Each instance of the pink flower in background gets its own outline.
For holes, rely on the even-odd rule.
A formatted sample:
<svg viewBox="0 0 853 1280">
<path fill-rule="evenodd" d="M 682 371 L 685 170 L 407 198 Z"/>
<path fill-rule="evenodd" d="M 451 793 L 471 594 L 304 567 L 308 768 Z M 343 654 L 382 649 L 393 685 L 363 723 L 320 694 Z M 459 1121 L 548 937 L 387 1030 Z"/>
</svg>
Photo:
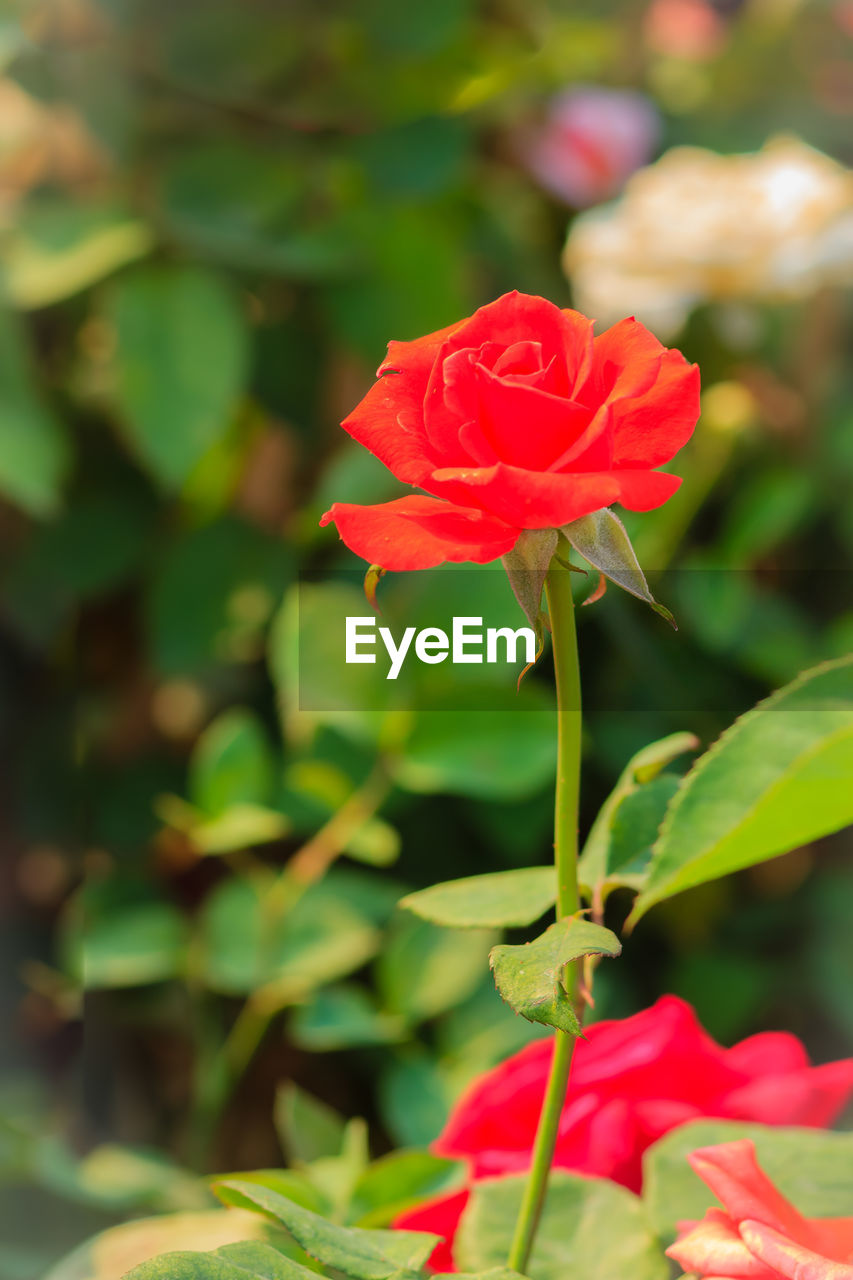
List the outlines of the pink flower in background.
<svg viewBox="0 0 853 1280">
<path fill-rule="evenodd" d="M 541 129 L 527 137 L 523 158 L 526 166 L 544 187 L 572 207 L 584 208 L 617 195 L 627 178 L 650 159 L 659 138 L 660 122 L 656 109 L 649 99 L 637 92 L 589 86 L 566 91 L 553 100 Z"/>
<path fill-rule="evenodd" d="M 642 1180 L 642 1154 L 653 1142 L 678 1125 L 704 1117 L 823 1128 L 832 1123 L 853 1093 L 853 1059 L 813 1067 L 800 1040 L 787 1033 L 761 1033 L 725 1050 L 703 1030 L 691 1006 L 670 995 L 634 1017 L 592 1025 L 577 1045 L 568 1096 L 560 1123 L 554 1166 L 605 1177 L 638 1191 Z M 481 1179 L 527 1171 L 548 1075 L 553 1041 L 543 1040 L 533 1043 L 477 1080 L 457 1104 L 433 1149 L 439 1154 L 468 1161 L 471 1186 Z M 395 1226 L 434 1232 L 446 1238 L 431 1259 L 437 1270 L 453 1270 L 452 1242 L 470 1192 L 463 1190 L 412 1209 L 399 1217 Z"/>
<path fill-rule="evenodd" d="M 686 1271 L 717 1280 L 853 1280 L 853 1217 L 806 1219 L 791 1205 L 759 1167 L 752 1140 L 740 1140 L 694 1151 L 688 1158 L 690 1165 L 722 1203 L 724 1209 L 710 1208 L 701 1222 L 685 1224 L 677 1242 L 667 1251 Z M 853 1198 L 853 1177 L 851 1173 L 851 1194 Z"/>
</svg>

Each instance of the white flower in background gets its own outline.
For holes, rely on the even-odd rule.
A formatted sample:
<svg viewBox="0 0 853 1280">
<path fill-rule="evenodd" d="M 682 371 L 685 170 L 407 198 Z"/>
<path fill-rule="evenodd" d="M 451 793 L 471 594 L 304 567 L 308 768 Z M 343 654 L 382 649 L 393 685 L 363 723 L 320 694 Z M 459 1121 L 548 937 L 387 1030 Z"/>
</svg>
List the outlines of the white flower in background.
<svg viewBox="0 0 853 1280">
<path fill-rule="evenodd" d="M 755 153 L 727 156 L 696 147 L 675 147 L 654 164 L 632 175 L 620 200 L 582 215 L 573 223 L 564 254 L 564 266 L 573 286 L 575 306 L 605 325 L 632 313 L 663 336 L 679 331 L 694 306 L 712 300 L 780 300 L 807 296 L 822 286 L 853 282 L 853 172 L 794 137 L 776 137 Z"/>
</svg>

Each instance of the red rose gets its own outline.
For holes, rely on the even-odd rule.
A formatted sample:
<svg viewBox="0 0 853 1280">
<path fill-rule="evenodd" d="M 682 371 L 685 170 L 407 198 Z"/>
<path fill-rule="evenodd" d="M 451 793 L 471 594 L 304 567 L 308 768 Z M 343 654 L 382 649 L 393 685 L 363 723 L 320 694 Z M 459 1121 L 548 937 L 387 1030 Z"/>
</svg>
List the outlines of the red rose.
<svg viewBox="0 0 853 1280">
<path fill-rule="evenodd" d="M 724 1209 L 710 1208 L 699 1224 L 687 1224 L 677 1242 L 666 1252 L 688 1271 L 717 1280 L 752 1278 L 756 1280 L 853 1280 L 853 1217 L 806 1219 L 790 1204 L 758 1166 L 752 1141 L 742 1140 L 698 1150 L 688 1157 L 690 1164 L 721 1202 Z M 851 1198 L 853 1194 L 853 1175 L 851 1171 Z"/>
<path fill-rule="evenodd" d="M 563 1110 L 554 1162 L 555 1166 L 609 1178 L 636 1191 L 641 1188 L 643 1152 L 662 1135 L 678 1125 L 704 1116 L 780 1125 L 829 1126 L 853 1093 L 853 1059 L 813 1068 L 799 1039 L 786 1033 L 762 1033 L 724 1050 L 702 1028 L 689 1004 L 668 995 L 647 1010 L 627 1019 L 593 1024 L 576 1047 L 567 1101 Z M 552 1040 L 534 1042 L 474 1083 L 456 1106 L 434 1148 L 438 1154 L 468 1159 L 471 1180 L 527 1171 L 550 1065 Z M 465 1191 L 410 1210 L 394 1225 L 436 1232 L 448 1238 L 432 1260 L 441 1270 L 452 1269 L 452 1236 L 468 1197 Z"/>
<path fill-rule="evenodd" d="M 484 307 L 467 320 L 412 342 L 392 342 L 378 381 L 342 426 L 404 481 L 436 496 L 409 496 L 376 506 L 335 503 L 320 523 L 334 521 L 344 542 L 362 558 L 391 570 L 428 568 L 446 561 L 487 563 L 511 551 L 522 529 L 557 528 L 616 502 L 632 510 L 648 510 L 663 504 L 679 486 L 679 478 L 653 469 L 670 460 L 689 438 L 699 415 L 699 372 L 678 351 L 665 349 L 639 322 L 629 318 L 593 338 L 593 322 L 575 311 L 563 310 L 542 298 L 513 292 Z"/>
</svg>

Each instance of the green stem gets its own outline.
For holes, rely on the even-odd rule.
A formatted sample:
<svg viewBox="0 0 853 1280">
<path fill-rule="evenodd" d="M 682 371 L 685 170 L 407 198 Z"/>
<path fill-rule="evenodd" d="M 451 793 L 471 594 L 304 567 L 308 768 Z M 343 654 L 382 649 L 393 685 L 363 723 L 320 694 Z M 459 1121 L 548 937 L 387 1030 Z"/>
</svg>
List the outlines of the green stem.
<svg viewBox="0 0 853 1280">
<path fill-rule="evenodd" d="M 551 626 L 557 697 L 558 727 L 558 756 L 555 805 L 555 861 L 558 883 L 557 918 L 561 918 L 577 913 L 580 904 L 577 881 L 578 819 L 581 743 L 581 690 L 570 570 L 553 559 L 545 583 Z M 530 1170 L 508 1260 L 508 1267 L 523 1273 L 527 1267 L 543 1207 L 570 1074 L 575 1037 L 557 1031 L 550 1073 L 535 1139 Z M 569 993 L 577 1000 L 581 973 L 579 961 L 567 968 L 566 981 Z M 561 555 L 569 549 L 560 547 Z"/>
</svg>

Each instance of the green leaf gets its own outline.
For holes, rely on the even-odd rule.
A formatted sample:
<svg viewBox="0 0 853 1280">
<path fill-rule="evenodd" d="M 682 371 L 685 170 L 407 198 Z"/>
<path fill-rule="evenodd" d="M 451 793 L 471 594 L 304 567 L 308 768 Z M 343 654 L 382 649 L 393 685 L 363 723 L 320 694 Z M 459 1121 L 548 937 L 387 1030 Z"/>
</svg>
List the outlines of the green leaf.
<svg viewBox="0 0 853 1280">
<path fill-rule="evenodd" d="M 100 281 L 121 267 L 147 254 L 153 246 L 153 234 L 142 222 L 118 210 L 54 202 L 39 204 L 28 211 L 4 244 L 3 284 L 7 296 L 16 307 L 26 309 L 41 308 L 66 299 Z"/>
<path fill-rule="evenodd" d="M 262 877 L 253 881 L 230 879 L 217 886 L 206 900 L 200 914 L 200 962 L 203 978 L 214 991 L 245 996 L 262 986 L 271 988 L 266 994 L 282 1007 L 305 999 L 314 988 L 357 970 L 377 952 L 380 934 L 363 911 L 348 901 L 346 889 L 337 890 L 331 876 L 309 887 L 283 919 L 268 916 L 264 906 L 271 882 Z"/>
<path fill-rule="evenodd" d="M 235 517 L 227 517 L 190 532 L 173 542 L 154 573 L 148 603 L 148 627 L 152 661 L 161 674 L 169 676 L 203 673 L 218 664 L 254 661 L 263 655 L 264 630 L 291 575 L 290 555 L 280 539 L 269 537 Z"/>
<path fill-rule="evenodd" d="M 674 619 L 669 610 L 655 600 L 649 588 L 624 526 L 612 510 L 604 508 L 565 526 L 561 531 L 575 549 L 594 567 L 619 586 L 638 598 L 643 600 L 674 626 Z"/>
<path fill-rule="evenodd" d="M 536 921 L 555 903 L 557 890 L 555 869 L 551 866 L 526 868 L 469 877 L 443 883 L 409 894 L 401 900 L 399 905 L 424 919 L 446 927 L 524 927 Z"/>
<path fill-rule="evenodd" d="M 397 1143 L 404 1145 L 428 1145 L 441 1130 L 459 1093 L 460 1081 L 453 1078 L 446 1062 L 441 1062 L 422 1048 L 402 1049 L 398 1055 L 387 1056 L 379 1080 L 379 1098 L 384 1124 Z"/>
<path fill-rule="evenodd" d="M 642 749 L 631 758 L 610 795 L 604 803 L 591 829 L 580 858 L 578 868 L 579 883 L 601 904 L 611 889 L 622 884 L 639 890 L 644 874 L 644 865 L 666 807 L 678 780 L 673 775 L 658 776 L 665 767 L 679 756 L 698 747 L 699 740 L 687 732 L 673 734 Z M 648 788 L 655 783 L 656 787 L 648 795 Z"/>
<path fill-rule="evenodd" d="M 532 942 L 520 945 L 503 944 L 493 948 L 490 958 L 496 984 L 502 997 L 514 1011 L 531 1021 L 549 1025 L 576 1036 L 582 1035 L 582 1030 L 563 981 L 566 965 L 585 955 L 619 956 L 622 946 L 611 931 L 583 919 L 569 917 L 558 921 Z"/>
<path fill-rule="evenodd" d="M 853 821 L 853 789 L 848 785 L 853 772 L 853 656 L 813 668 L 739 718 L 695 764 L 671 803 L 655 848 L 645 887 L 634 908 L 630 921 L 636 922 L 651 906 L 681 891 L 763 861 L 839 829 Z"/>
<path fill-rule="evenodd" d="M 129 1222 L 107 1230 L 77 1249 L 54 1268 L 44 1280 L 112 1280 L 129 1272 L 138 1280 L 171 1280 L 180 1276 L 201 1277 L 209 1274 L 201 1270 L 169 1270 L 160 1256 L 170 1251 L 212 1249 L 239 1241 L 268 1239 L 271 1234 L 269 1226 L 254 1213 L 215 1209 L 206 1211 L 165 1215 Z M 198 1268 L 210 1255 L 192 1254 Z M 211 1279 L 218 1274 L 228 1273 L 209 1272 Z"/>
<path fill-rule="evenodd" d="M 243 315 L 233 295 L 220 278 L 195 267 L 145 267 L 123 277 L 113 286 L 108 311 L 117 333 L 116 395 L 127 432 L 144 465 L 167 490 L 179 488 L 208 449 L 224 436 L 244 386 L 248 360 L 248 333 Z"/>
<path fill-rule="evenodd" d="M 636 1196 L 609 1180 L 583 1177 L 556 1170 L 551 1173 L 540 1225 L 526 1274 L 533 1280 L 653 1280 L 666 1280 L 670 1268 L 644 1217 L 643 1206 Z M 508 1253 L 527 1178 L 514 1176 L 484 1182 L 475 1187 L 456 1236 L 455 1255 L 462 1271 L 478 1272 L 488 1267 L 500 1267 Z"/>
<path fill-rule="evenodd" d="M 244 1207 L 249 1205 L 284 1225 L 306 1252 L 325 1266 L 333 1267 L 356 1280 L 386 1280 L 401 1270 L 418 1269 L 424 1264 L 439 1240 L 438 1236 L 406 1231 L 365 1230 L 339 1226 L 297 1205 L 271 1190 L 245 1181 L 230 1180 L 216 1184 L 215 1189 L 224 1202 Z"/>
<path fill-rule="evenodd" d="M 368 989 L 354 983 L 320 989 L 310 1002 L 301 1005 L 295 1010 L 289 1025 L 290 1035 L 296 1045 L 314 1052 L 326 1052 L 349 1047 L 385 1044 L 402 1039 L 407 1034 L 403 1019 L 378 1011 Z"/>
<path fill-rule="evenodd" d="M 43 517 L 54 513 L 59 505 L 61 489 L 69 466 L 70 454 L 66 435 L 59 422 L 45 405 L 31 376 L 28 354 L 21 331 L 15 318 L 0 305 L 0 492 L 32 515 Z"/>
<path fill-rule="evenodd" d="M 78 891 L 67 907 L 62 930 L 62 946 L 66 969 L 87 989 L 128 987 L 167 980 L 180 975 L 184 968 L 188 934 L 187 923 L 179 909 L 147 886 L 134 881 L 115 878 L 104 881 L 91 880 Z"/>
<path fill-rule="evenodd" d="M 235 804 L 214 818 L 205 820 L 197 810 L 172 796 L 160 797 L 156 810 L 164 821 L 187 835 L 198 852 L 209 855 L 219 855 L 249 848 L 280 839 L 290 831 L 289 819 L 276 810 L 252 804 Z"/>
<path fill-rule="evenodd" d="M 219 816 L 234 805 L 263 806 L 271 799 L 275 781 L 275 765 L 269 740 L 259 718 L 246 708 L 232 707 L 219 715 L 205 729 L 195 743 L 189 767 L 189 794 L 191 802 L 209 816 Z"/>
<path fill-rule="evenodd" d="M 389 1012 L 399 1015 L 409 1023 L 416 1023 L 434 1017 L 464 1000 L 476 989 L 485 967 L 489 949 L 495 940 L 495 933 L 486 930 L 448 931 L 423 920 L 400 914 L 393 922 L 388 939 L 377 961 L 376 978 L 380 996 Z"/>
<path fill-rule="evenodd" d="M 244 138 L 239 141 L 206 142 L 181 148 L 175 160 L 166 165 L 163 187 L 163 213 L 172 231 L 194 254 L 198 251 L 232 267 L 302 278 L 333 276 L 350 267 L 358 253 L 351 234 L 339 217 L 299 210 L 305 196 L 306 167 L 288 160 L 279 148 L 260 146 Z M 203 29 L 207 39 L 212 25 L 208 20 Z"/>
<path fill-rule="evenodd" d="M 456 1280 L 524 1280 L 521 1274 L 505 1267 L 495 1267 L 477 1272 L 471 1272 L 435 1273 L 435 1280 L 448 1280 L 452 1276 Z"/>
<path fill-rule="evenodd" d="M 850 1212 L 853 1163 L 853 1133 L 835 1133 L 803 1128 L 783 1128 L 716 1120 L 700 1120 L 677 1127 L 650 1148 L 644 1156 L 644 1200 L 651 1225 L 668 1243 L 675 1235 L 679 1221 L 700 1219 L 709 1206 L 716 1203 L 712 1194 L 687 1163 L 687 1154 L 699 1148 L 744 1138 L 753 1139 L 759 1164 L 784 1195 L 806 1216 L 841 1216 Z"/>
<path fill-rule="evenodd" d="M 282 1148 L 291 1162 L 309 1163 L 320 1158 L 338 1155 L 341 1151 L 346 1123 L 339 1114 L 326 1104 L 300 1088 L 291 1080 L 279 1087 L 276 1094 L 274 1114 L 275 1126 Z"/>
<path fill-rule="evenodd" d="M 316 1280 L 316 1272 L 292 1260 L 270 1245 L 261 1242 L 243 1241 L 207 1252 L 194 1253 L 186 1252 L 170 1253 L 146 1263 L 129 1273 L 126 1280 L 248 1280 Z"/>
<path fill-rule="evenodd" d="M 512 589 L 519 604 L 532 627 L 538 631 L 540 626 L 541 597 L 547 571 L 557 546 L 558 534 L 555 529 L 523 530 L 512 550 L 502 557 L 502 562 L 506 570 Z"/>
</svg>

